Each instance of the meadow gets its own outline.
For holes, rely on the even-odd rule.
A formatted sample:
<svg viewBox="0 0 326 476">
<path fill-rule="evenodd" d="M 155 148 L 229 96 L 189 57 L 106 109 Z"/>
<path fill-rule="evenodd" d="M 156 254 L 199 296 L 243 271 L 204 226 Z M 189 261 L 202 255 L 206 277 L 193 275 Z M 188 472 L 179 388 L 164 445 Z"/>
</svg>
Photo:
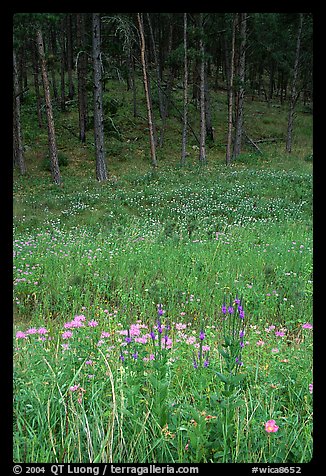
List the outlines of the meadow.
<svg viewBox="0 0 326 476">
<path fill-rule="evenodd" d="M 46 131 L 38 130 L 27 99 L 23 110 L 28 177 L 15 176 L 13 206 L 14 406 L 14 462 L 131 462 L 195 463 L 206 462 L 303 463 L 312 459 L 313 338 L 312 307 L 312 117 L 303 110 L 297 112 L 293 154 L 285 155 L 283 142 L 263 143 L 261 155 L 247 146 L 232 167 L 225 167 L 225 131 L 216 129 L 217 140 L 208 148 L 206 167 L 197 164 L 198 149 L 195 140 L 189 137 L 189 154 L 185 167 L 180 167 L 181 130 L 174 116 L 169 117 L 163 148 L 159 150 L 159 168 L 155 173 L 150 169 L 146 125 L 142 116 L 131 119 L 126 91 L 113 122 L 118 135 L 111 134 L 107 147 L 110 175 L 107 183 L 96 183 L 92 139 L 83 147 L 67 129 L 77 126 L 76 110 L 72 108 L 63 116 L 56 111 L 58 147 L 67 160 L 62 170 L 63 187 L 54 186 L 45 165 Z M 274 108 L 255 100 L 246 102 L 246 127 L 251 137 L 281 137 L 286 121 L 286 108 Z M 223 92 L 213 98 L 215 124 L 225 124 L 226 101 Z M 109 89 L 122 87 L 113 81 Z"/>
</svg>

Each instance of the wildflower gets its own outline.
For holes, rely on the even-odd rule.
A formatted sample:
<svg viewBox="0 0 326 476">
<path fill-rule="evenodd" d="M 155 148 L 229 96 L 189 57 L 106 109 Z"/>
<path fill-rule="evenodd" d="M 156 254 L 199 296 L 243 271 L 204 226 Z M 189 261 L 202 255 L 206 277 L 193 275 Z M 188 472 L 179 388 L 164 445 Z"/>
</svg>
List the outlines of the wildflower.
<svg viewBox="0 0 326 476">
<path fill-rule="evenodd" d="M 207 361 L 206 359 L 203 364 L 204 367 L 208 367 L 209 363 L 208 359 Z"/>
<path fill-rule="evenodd" d="M 70 331 L 66 331 L 62 333 L 62 338 L 64 339 L 68 339 L 72 337 L 73 333 Z"/>
<path fill-rule="evenodd" d="M 176 326 L 176 330 L 181 330 L 186 329 L 187 325 L 185 324 L 180 323 L 176 323 L 175 328 Z"/>
<path fill-rule="evenodd" d="M 46 328 L 42 327 L 38 329 L 37 333 L 43 335 L 41 334 L 46 334 L 48 331 Z"/>
<path fill-rule="evenodd" d="M 37 329 L 35 328 L 31 328 L 27 330 L 26 333 L 27 334 L 34 334 L 38 333 Z"/>
<path fill-rule="evenodd" d="M 270 433 L 273 432 L 277 432 L 279 428 L 276 424 L 275 420 L 268 420 L 265 424 L 265 428 L 266 432 Z"/>
<path fill-rule="evenodd" d="M 231 306 L 228 307 L 228 312 L 229 314 L 233 314 L 234 312 L 234 308 Z"/>
<path fill-rule="evenodd" d="M 77 315 L 74 317 L 74 321 L 78 322 L 79 321 L 85 321 L 86 319 L 87 318 L 83 315 Z"/>
<path fill-rule="evenodd" d="M 94 327 L 98 326 L 98 322 L 94 320 L 92 320 L 88 322 L 88 324 L 90 327 Z"/>
<path fill-rule="evenodd" d="M 278 348 L 274 348 L 270 351 L 272 351 L 272 353 L 278 353 L 279 351 L 279 349 Z"/>
<path fill-rule="evenodd" d="M 264 341 L 260 340 L 256 342 L 256 345 L 261 346 L 262 346 L 266 343 Z"/>
<path fill-rule="evenodd" d="M 102 338 L 106 338 L 110 337 L 110 333 L 105 331 L 103 331 L 101 335 Z"/>
<path fill-rule="evenodd" d="M 136 350 L 136 352 L 132 354 L 132 356 L 136 361 L 138 358 L 138 353 Z"/>
<path fill-rule="evenodd" d="M 309 384 L 309 391 L 312 395 L 313 391 L 313 383 Z"/>
<path fill-rule="evenodd" d="M 226 314 L 226 306 L 227 305 L 223 304 L 221 309 L 223 314 Z"/>
<path fill-rule="evenodd" d="M 84 362 L 86 363 L 84 364 L 89 365 L 93 365 L 93 361 L 92 360 L 88 360 Z"/>
<path fill-rule="evenodd" d="M 80 386 L 80 384 L 76 385 L 74 385 L 69 388 L 70 391 L 73 392 L 78 390 Z"/>
<path fill-rule="evenodd" d="M 205 336 L 204 332 L 202 331 L 200 331 L 199 339 L 202 341 L 204 340 Z"/>
<path fill-rule="evenodd" d="M 162 304 L 158 304 L 158 315 L 161 316 L 165 313 L 165 312 L 162 307 Z"/>
<path fill-rule="evenodd" d="M 302 328 L 305 329 L 313 329 L 313 328 L 312 324 L 308 323 L 304 323 L 306 324 L 303 324 Z"/>
<path fill-rule="evenodd" d="M 282 337 L 286 334 L 284 332 L 280 331 L 276 331 L 275 334 L 277 336 Z"/>
<path fill-rule="evenodd" d="M 24 332 L 20 331 L 19 330 L 16 334 L 16 338 L 27 338 L 26 334 Z"/>
<path fill-rule="evenodd" d="M 126 337 L 125 340 L 126 343 L 128 344 L 132 342 L 132 338 L 130 337 Z"/>
</svg>

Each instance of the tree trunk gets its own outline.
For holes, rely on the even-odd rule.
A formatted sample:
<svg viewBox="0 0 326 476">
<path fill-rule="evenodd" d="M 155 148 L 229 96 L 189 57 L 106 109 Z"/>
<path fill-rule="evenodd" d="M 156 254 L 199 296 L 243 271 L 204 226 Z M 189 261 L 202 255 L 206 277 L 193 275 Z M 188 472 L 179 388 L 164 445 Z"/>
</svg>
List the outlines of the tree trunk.
<svg viewBox="0 0 326 476">
<path fill-rule="evenodd" d="M 236 122 L 235 138 L 233 152 L 233 160 L 240 154 L 241 150 L 242 135 L 243 119 L 243 112 L 245 89 L 245 60 L 246 38 L 246 19 L 247 21 L 246 13 L 240 13 L 240 41 L 239 64 L 239 90 L 237 107 Z"/>
<path fill-rule="evenodd" d="M 161 76 L 159 60 L 155 43 L 155 40 L 149 13 L 147 13 L 147 19 L 149 26 L 151 40 L 152 44 L 152 48 L 155 67 L 156 71 L 157 81 L 158 91 L 159 107 L 160 115 L 161 119 L 163 119 L 165 114 L 163 98 L 161 86 Z"/>
<path fill-rule="evenodd" d="M 210 99 L 208 83 L 208 73 L 206 70 L 205 75 L 205 80 L 204 78 L 205 84 L 205 115 L 206 131 L 206 135 L 210 141 L 214 142 L 214 129 L 212 125 L 212 121 L 210 103 Z"/>
<path fill-rule="evenodd" d="M 200 64 L 200 143 L 199 160 L 202 164 L 206 162 L 206 127 L 205 104 L 205 59 L 204 42 L 203 19 L 203 15 L 201 12 L 199 15 L 200 30 L 200 34 L 199 47 L 201 59 Z"/>
<path fill-rule="evenodd" d="M 233 18 L 232 35 L 231 57 L 230 64 L 230 75 L 228 85 L 229 94 L 228 95 L 228 130 L 227 137 L 226 160 L 226 165 L 231 165 L 231 158 L 232 136 L 232 125 L 233 103 L 233 87 L 234 73 L 235 39 L 235 33 L 236 17 L 235 13 Z"/>
<path fill-rule="evenodd" d="M 65 34 L 64 21 L 64 17 L 61 21 L 61 92 L 60 99 L 61 107 L 61 111 L 64 112 L 65 110 Z"/>
<path fill-rule="evenodd" d="M 36 43 L 33 40 L 31 47 L 32 45 L 32 60 L 34 72 L 33 71 L 34 80 L 34 84 L 36 99 L 38 122 L 39 129 L 43 127 L 42 111 L 41 106 L 41 100 L 39 84 L 39 61 Z"/>
<path fill-rule="evenodd" d="M 53 179 L 56 184 L 61 184 L 61 179 L 58 161 L 56 141 L 54 124 L 50 92 L 50 87 L 47 72 L 43 41 L 42 34 L 41 30 L 37 30 L 37 40 L 39 55 L 40 56 L 42 73 L 46 111 L 47 118 L 48 132 L 48 140 L 49 150 L 50 164 L 51 174 Z"/>
<path fill-rule="evenodd" d="M 52 82 L 53 94 L 55 101 L 58 102 L 58 93 L 56 79 L 56 70 L 55 59 L 57 55 L 56 38 L 56 33 L 55 28 L 51 26 L 50 31 L 50 38 L 51 52 L 53 56 L 53 59 L 51 67 L 51 78 Z"/>
<path fill-rule="evenodd" d="M 186 160 L 186 155 L 187 133 L 187 116 L 188 94 L 188 69 L 187 46 L 187 13 L 184 13 L 184 33 L 183 37 L 184 43 L 184 99 L 183 123 L 182 142 L 181 164 L 184 165 Z"/>
<path fill-rule="evenodd" d="M 21 128 L 20 113 L 20 95 L 18 74 L 17 65 L 16 54 L 13 50 L 13 80 L 14 86 L 13 109 L 13 127 L 13 137 L 14 141 L 13 143 L 14 147 L 13 151 L 14 161 L 14 165 L 18 165 L 21 174 L 23 175 L 27 172 L 25 162 L 23 145 L 22 140 Z"/>
<path fill-rule="evenodd" d="M 93 58 L 94 80 L 94 130 L 96 161 L 96 177 L 99 182 L 107 180 L 107 170 L 105 157 L 104 140 L 103 104 L 102 101 L 102 83 L 101 60 L 101 53 L 100 14 L 98 13 L 92 13 L 93 39 Z"/>
<path fill-rule="evenodd" d="M 150 142 L 151 158 L 152 165 L 155 169 L 157 166 L 155 140 L 153 118 L 151 100 L 149 92 L 149 87 L 147 74 L 147 70 L 145 56 L 145 40 L 144 33 L 143 16 L 141 13 L 137 13 L 137 16 L 141 41 L 141 60 L 143 72 L 143 80 L 146 99 L 148 117 L 149 133 Z"/>
<path fill-rule="evenodd" d="M 67 61 L 68 81 L 69 89 L 68 96 L 70 100 L 72 100 L 74 96 L 73 70 L 73 55 L 72 32 L 72 16 L 69 12 L 66 17 L 67 31 Z"/>
<path fill-rule="evenodd" d="M 298 29 L 296 49 L 295 60 L 293 74 L 292 88 L 290 102 L 288 121 L 287 135 L 286 146 L 286 152 L 291 153 L 292 147 L 292 135 L 294 119 L 294 115 L 295 107 L 298 97 L 296 90 L 297 83 L 297 79 L 299 67 L 300 47 L 301 37 L 303 22 L 303 15 L 304 14 L 300 13 L 299 25 Z"/>
<path fill-rule="evenodd" d="M 87 65 L 87 57 L 85 49 L 85 18 L 84 13 L 77 13 L 77 45 L 78 49 L 77 60 L 78 93 L 78 100 L 79 122 L 79 137 L 82 143 L 86 143 L 87 115 L 87 92 L 86 87 Z"/>
</svg>

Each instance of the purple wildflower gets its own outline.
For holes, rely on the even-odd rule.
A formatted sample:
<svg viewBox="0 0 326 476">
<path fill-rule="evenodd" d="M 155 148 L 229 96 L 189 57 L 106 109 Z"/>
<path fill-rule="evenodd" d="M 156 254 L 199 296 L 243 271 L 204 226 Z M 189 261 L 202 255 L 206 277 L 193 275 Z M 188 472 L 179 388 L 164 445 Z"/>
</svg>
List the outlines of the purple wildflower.
<svg viewBox="0 0 326 476">
<path fill-rule="evenodd" d="M 203 341 L 205 337 L 205 333 L 202 331 L 200 331 L 199 339 L 202 341 Z"/>
<path fill-rule="evenodd" d="M 221 309 L 223 314 L 226 314 L 227 311 L 226 306 L 227 305 L 223 304 Z"/>
</svg>

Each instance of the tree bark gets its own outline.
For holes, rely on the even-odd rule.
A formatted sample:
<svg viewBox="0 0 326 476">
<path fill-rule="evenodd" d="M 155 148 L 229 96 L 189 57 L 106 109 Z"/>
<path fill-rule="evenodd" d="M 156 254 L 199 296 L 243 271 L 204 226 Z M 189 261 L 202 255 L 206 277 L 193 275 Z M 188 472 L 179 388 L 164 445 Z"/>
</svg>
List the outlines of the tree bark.
<svg viewBox="0 0 326 476">
<path fill-rule="evenodd" d="M 64 112 L 65 110 L 65 33 L 64 22 L 64 18 L 62 18 L 61 23 L 61 89 L 60 93 L 61 93 L 60 97 L 61 111 Z"/>
<path fill-rule="evenodd" d="M 77 13 L 77 45 L 78 49 L 77 60 L 78 93 L 78 100 L 79 122 L 79 137 L 82 143 L 86 143 L 87 115 L 87 93 L 86 86 L 87 64 L 87 56 L 85 50 L 85 18 L 84 13 Z"/>
<path fill-rule="evenodd" d="M 200 34 L 199 45 L 201 59 L 200 62 L 200 144 L 199 159 L 200 163 L 206 163 L 206 126 L 205 103 L 205 59 L 204 40 L 203 19 L 203 15 L 201 12 L 199 15 L 200 30 Z"/>
<path fill-rule="evenodd" d="M 233 90 L 234 68 L 235 44 L 235 33 L 236 17 L 235 13 L 233 19 L 232 34 L 231 59 L 230 60 L 230 75 L 228 83 L 228 92 L 229 90 L 228 99 L 228 131 L 227 136 L 226 159 L 226 165 L 231 165 L 231 158 L 232 136 L 232 125 L 233 103 Z"/>
<path fill-rule="evenodd" d="M 297 85 L 297 79 L 299 67 L 300 47 L 301 38 L 303 22 L 303 15 L 304 14 L 300 13 L 299 23 L 297 37 L 296 50 L 293 74 L 292 88 L 290 102 L 288 121 L 287 135 L 286 146 L 286 152 L 291 154 L 292 146 L 292 134 L 293 130 L 294 118 L 295 107 L 298 97 L 296 89 Z"/>
<path fill-rule="evenodd" d="M 73 54 L 72 31 L 72 16 L 69 12 L 66 17 L 67 31 L 67 63 L 68 81 L 69 89 L 68 96 L 70 100 L 73 99 L 74 95 L 73 71 Z"/>
<path fill-rule="evenodd" d="M 245 62 L 246 40 L 246 22 L 247 18 L 246 13 L 240 13 L 240 41 L 239 64 L 239 91 L 238 98 L 236 119 L 235 138 L 233 152 L 233 160 L 240 154 L 241 150 L 242 135 L 243 119 L 243 113 L 245 90 Z"/>
<path fill-rule="evenodd" d="M 149 92 L 149 86 L 147 73 L 147 69 L 145 57 L 145 40 L 144 33 L 143 16 L 141 13 L 137 13 L 137 16 L 141 41 L 141 60 L 143 72 L 143 79 L 146 101 L 148 118 L 149 132 L 151 159 L 152 166 L 155 168 L 157 167 L 155 140 L 154 127 L 152 109 L 151 100 Z"/>
<path fill-rule="evenodd" d="M 41 106 L 41 100 L 39 84 L 39 61 L 36 42 L 32 41 L 32 58 L 33 68 L 34 84 L 36 99 L 38 122 L 39 129 L 43 127 L 42 111 Z"/>
<path fill-rule="evenodd" d="M 187 46 L 187 13 L 184 13 L 184 32 L 183 36 L 184 44 L 184 95 L 183 122 L 182 143 L 181 164 L 184 165 L 186 160 L 186 156 L 187 134 L 187 117 L 188 95 L 188 69 Z"/>
<path fill-rule="evenodd" d="M 102 83 L 101 60 L 101 53 L 100 14 L 98 13 L 92 13 L 93 39 L 93 59 L 94 81 L 94 133 L 96 157 L 96 177 L 99 182 L 107 180 L 107 170 L 105 157 L 104 140 L 103 104 L 102 95 Z"/>
<path fill-rule="evenodd" d="M 50 94 L 50 87 L 47 72 L 45 56 L 44 49 L 43 39 L 41 30 L 37 30 L 37 41 L 39 54 L 41 62 L 41 66 L 43 82 L 46 110 L 48 130 L 48 142 L 49 148 L 50 164 L 51 174 L 53 179 L 56 184 L 61 184 L 61 179 L 58 161 L 57 149 L 53 116 L 52 106 Z"/>
<path fill-rule="evenodd" d="M 14 113 L 13 118 L 13 136 L 14 142 L 13 140 L 14 150 L 13 148 L 14 165 L 18 165 L 21 174 L 24 175 L 27 171 L 25 162 L 23 145 L 22 140 L 21 126 L 20 113 L 20 93 L 17 64 L 16 55 L 15 51 L 13 51 L 13 81 L 14 87 L 13 110 Z"/>
</svg>

